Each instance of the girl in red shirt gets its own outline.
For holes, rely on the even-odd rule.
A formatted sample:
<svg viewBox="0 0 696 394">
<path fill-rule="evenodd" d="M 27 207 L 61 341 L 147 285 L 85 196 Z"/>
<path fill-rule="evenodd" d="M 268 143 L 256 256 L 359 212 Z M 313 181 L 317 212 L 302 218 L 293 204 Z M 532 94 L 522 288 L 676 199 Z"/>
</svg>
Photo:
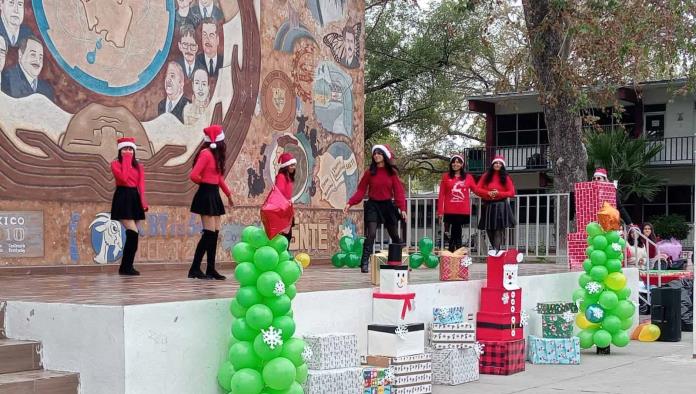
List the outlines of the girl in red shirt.
<svg viewBox="0 0 696 394">
<path fill-rule="evenodd" d="M 201 215 L 203 231 L 195 251 L 193 261 L 188 274 L 188 278 L 225 280 L 226 277 L 218 273 L 215 268 L 216 253 L 221 220 L 221 216 L 225 214 L 225 208 L 220 195 L 220 188 L 227 197 L 228 205 L 233 206 L 231 193 L 224 179 L 224 169 L 226 154 L 225 135 L 220 125 L 212 125 L 204 129 L 205 136 L 203 144 L 195 156 L 193 169 L 189 178 L 200 186 L 194 197 L 189 211 Z M 207 265 L 205 275 L 201 270 L 200 266 L 204 254 L 207 254 Z"/>
<path fill-rule="evenodd" d="M 136 160 L 135 155 L 136 146 L 134 137 L 124 137 L 117 140 L 118 158 L 111 163 L 111 168 L 116 184 L 116 189 L 113 196 L 111 210 L 111 219 L 120 221 L 126 231 L 126 241 L 123 247 L 123 253 L 119 270 L 119 275 L 141 275 L 133 266 L 135 255 L 137 251 L 139 238 L 137 222 L 145 219 L 145 211 L 149 210 L 145 197 L 145 179 L 143 166 Z"/>
<path fill-rule="evenodd" d="M 285 152 L 278 158 L 279 169 L 275 179 L 275 187 L 279 189 L 284 196 L 292 203 L 294 180 L 295 182 L 295 174 L 297 161 L 290 152 Z M 292 228 L 295 224 L 293 218 L 291 226 L 288 232 L 282 234 L 287 238 L 289 243 L 292 241 Z"/>
<path fill-rule="evenodd" d="M 349 200 L 344 209 L 345 215 L 349 208 L 362 202 L 364 195 L 368 194 L 368 200 L 364 206 L 364 216 L 366 240 L 364 244 L 361 265 L 361 272 L 365 273 L 369 271 L 369 258 L 372 254 L 378 226 L 383 223 L 389 234 L 392 243 L 400 244 L 401 242 L 398 232 L 398 221 L 406 219 L 406 201 L 403 186 L 398 176 L 396 167 L 392 164 L 393 154 L 387 145 L 375 145 L 372 149 L 372 162 L 369 169 L 365 171 L 358 185 L 356 192 Z"/>
<path fill-rule="evenodd" d="M 505 169 L 505 161 L 502 156 L 498 155 L 494 157 L 489 169 L 480 179 L 474 192 L 481 197 L 483 201 L 480 220 L 478 226 L 479 229 L 486 231 L 493 250 L 488 253 L 494 255 L 501 250 L 505 229 L 514 227 L 516 223 L 508 198 L 515 197 L 515 188 L 511 178 L 507 173 Z"/>
<path fill-rule="evenodd" d="M 440 184 L 437 211 L 438 216 L 444 223 L 450 235 L 449 247 L 449 251 L 453 252 L 462 246 L 462 226 L 468 223 L 471 208 L 469 194 L 470 190 L 474 190 L 476 186 L 474 179 L 470 174 L 466 174 L 463 169 L 463 158 L 459 155 L 454 155 L 450 160 L 448 172 L 443 174 Z"/>
</svg>

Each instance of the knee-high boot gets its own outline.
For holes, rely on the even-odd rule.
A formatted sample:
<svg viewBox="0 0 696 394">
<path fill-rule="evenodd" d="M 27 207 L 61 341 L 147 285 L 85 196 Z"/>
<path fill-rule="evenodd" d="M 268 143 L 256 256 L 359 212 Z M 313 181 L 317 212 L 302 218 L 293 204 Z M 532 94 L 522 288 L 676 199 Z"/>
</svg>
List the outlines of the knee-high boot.
<svg viewBox="0 0 696 394">
<path fill-rule="evenodd" d="M 123 251 L 123 254 L 120 267 L 119 268 L 119 274 L 124 275 L 132 275 L 130 276 L 140 275 L 140 273 L 133 268 L 135 255 L 137 251 L 138 246 L 139 236 L 138 232 L 128 229 L 126 232 L 126 240 Z"/>
<path fill-rule="evenodd" d="M 214 232 L 211 239 L 208 243 L 207 255 L 206 279 L 225 280 L 226 277 L 218 273 L 215 268 L 216 253 L 217 249 L 219 230 Z"/>
<path fill-rule="evenodd" d="M 212 231 L 204 229 L 201 237 L 197 245 L 194 255 L 192 263 L 188 275 L 189 278 L 206 279 L 206 275 L 202 271 L 200 267 L 203 257 L 207 250 L 211 238 L 215 236 L 215 233 Z"/>
</svg>

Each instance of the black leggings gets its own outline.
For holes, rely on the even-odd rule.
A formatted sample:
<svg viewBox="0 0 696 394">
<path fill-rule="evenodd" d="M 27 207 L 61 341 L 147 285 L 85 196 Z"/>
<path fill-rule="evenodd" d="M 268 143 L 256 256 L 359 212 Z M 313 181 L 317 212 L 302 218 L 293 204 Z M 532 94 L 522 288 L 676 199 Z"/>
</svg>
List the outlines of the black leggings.
<svg viewBox="0 0 696 394">
<path fill-rule="evenodd" d="M 450 223 L 449 226 L 450 237 L 449 238 L 449 244 L 448 251 L 453 252 L 462 247 L 462 224 Z"/>
<path fill-rule="evenodd" d="M 500 229 L 496 230 L 486 230 L 489 241 L 494 250 L 501 250 L 502 245 L 504 236 L 505 229 Z"/>
<path fill-rule="evenodd" d="M 376 238 L 377 230 L 378 226 L 379 226 L 377 222 L 365 222 L 365 235 L 366 237 L 363 249 L 363 253 L 361 261 L 361 265 L 365 266 L 369 263 L 369 259 L 373 252 L 374 244 Z M 400 237 L 398 231 L 398 224 L 389 225 L 385 224 L 385 227 L 387 230 L 392 243 L 401 243 Z"/>
</svg>

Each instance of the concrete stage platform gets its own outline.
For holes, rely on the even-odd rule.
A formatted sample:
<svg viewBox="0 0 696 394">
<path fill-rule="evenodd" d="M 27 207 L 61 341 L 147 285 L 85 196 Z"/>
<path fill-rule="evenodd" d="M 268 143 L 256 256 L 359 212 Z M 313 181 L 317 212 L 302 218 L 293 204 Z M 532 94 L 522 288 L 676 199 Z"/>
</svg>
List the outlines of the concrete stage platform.
<svg viewBox="0 0 696 394">
<path fill-rule="evenodd" d="M 44 369 L 80 372 L 81 392 L 91 394 L 153 393 L 210 394 L 220 393 L 215 378 L 218 366 L 226 354 L 231 322 L 228 306 L 237 286 L 234 280 L 220 282 L 188 280 L 185 271 L 151 271 L 140 277 L 124 278 L 111 274 L 5 277 L 0 278 L 0 301 L 5 302 L 4 327 L 8 338 L 42 341 Z M 371 321 L 371 287 L 368 275 L 352 270 L 310 266 L 298 283 L 299 292 L 293 303 L 298 335 L 309 333 L 350 332 L 357 334 L 361 351 L 366 352 L 366 327 Z M 484 286 L 485 264 L 474 264 L 471 269 L 472 280 L 464 282 L 438 282 L 436 270 L 417 270 L 411 274 L 411 289 L 416 292 L 416 314 L 420 321 L 431 322 L 433 306 L 461 305 L 471 312 L 478 310 L 480 287 Z M 576 288 L 579 272 L 566 272 L 565 266 L 550 264 L 524 264 L 520 266 L 520 285 L 523 289 L 523 309 L 529 313 L 531 322 L 525 334 L 540 334 L 540 319 L 532 310 L 538 301 L 568 300 Z M 634 302 L 637 302 L 638 271 L 634 269 L 625 269 Z M 223 272 L 231 277 L 233 272 Z"/>
</svg>

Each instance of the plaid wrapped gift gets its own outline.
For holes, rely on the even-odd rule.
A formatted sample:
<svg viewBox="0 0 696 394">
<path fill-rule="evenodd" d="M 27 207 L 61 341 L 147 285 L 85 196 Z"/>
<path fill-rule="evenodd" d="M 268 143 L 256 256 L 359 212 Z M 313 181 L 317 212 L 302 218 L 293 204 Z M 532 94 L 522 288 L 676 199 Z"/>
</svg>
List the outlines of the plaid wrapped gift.
<svg viewBox="0 0 696 394">
<path fill-rule="evenodd" d="M 474 322 L 471 314 L 469 321 L 455 324 L 442 324 L 432 323 L 430 326 L 430 346 L 434 349 L 438 350 L 445 349 L 459 349 L 472 347 L 476 339 Z"/>
<path fill-rule="evenodd" d="M 572 302 L 557 301 L 555 302 L 547 302 L 537 303 L 536 309 L 539 314 L 562 314 L 567 311 L 574 313 L 578 313 L 578 309 L 576 304 Z"/>
<path fill-rule="evenodd" d="M 353 394 L 360 393 L 363 388 L 363 383 L 362 368 L 358 367 L 346 368 L 326 370 L 309 370 L 307 380 L 303 386 L 304 394 L 325 394 L 329 393 L 336 394 Z"/>
<path fill-rule="evenodd" d="M 479 371 L 481 374 L 504 375 L 511 375 L 525 370 L 525 361 L 526 357 L 525 350 L 525 339 L 511 341 L 479 341 L 484 347 L 484 352 L 479 361 Z"/>
<path fill-rule="evenodd" d="M 468 248 L 461 248 L 453 252 L 445 251 L 440 252 L 439 273 L 440 273 L 439 277 L 440 281 L 463 281 L 469 279 L 469 266 L 472 263 L 471 258 L 468 254 Z"/>
<path fill-rule="evenodd" d="M 578 337 L 558 339 L 546 338 L 541 338 L 530 335 L 528 338 L 528 352 L 527 359 L 533 364 L 549 364 L 576 365 L 580 364 L 580 343 Z"/>
<path fill-rule="evenodd" d="M 574 325 L 574 319 L 568 321 L 564 317 L 564 315 L 558 314 L 542 314 L 542 336 L 545 338 L 571 338 L 573 333 Z"/>
<path fill-rule="evenodd" d="M 432 350 L 433 384 L 457 385 L 473 381 L 479 380 L 479 358 L 476 352 L 473 348 L 468 348 L 464 349 L 456 349 Z"/>
<path fill-rule="evenodd" d="M 367 362 L 368 364 L 390 369 L 393 374 L 394 378 L 392 382 L 392 394 L 426 394 L 432 392 L 432 357 L 430 353 L 423 353 L 421 354 L 397 357 L 373 356 L 367 356 Z"/>
<path fill-rule="evenodd" d="M 363 394 L 391 394 L 392 390 L 391 381 L 388 379 L 387 368 L 370 366 L 368 366 L 363 368 L 363 388 L 364 386 Z"/>
<path fill-rule="evenodd" d="M 358 349 L 357 336 L 354 334 L 346 334 L 334 333 L 332 334 L 306 335 L 302 338 L 306 341 L 306 347 L 311 348 L 311 356 L 307 363 L 308 368 L 312 370 L 323 370 L 343 368 L 356 367 L 360 365 L 360 359 Z"/>
<path fill-rule="evenodd" d="M 462 323 L 464 320 L 464 308 L 461 306 L 442 306 L 433 308 L 433 322 L 441 324 Z M 473 320 L 473 315 L 471 317 Z"/>
</svg>

